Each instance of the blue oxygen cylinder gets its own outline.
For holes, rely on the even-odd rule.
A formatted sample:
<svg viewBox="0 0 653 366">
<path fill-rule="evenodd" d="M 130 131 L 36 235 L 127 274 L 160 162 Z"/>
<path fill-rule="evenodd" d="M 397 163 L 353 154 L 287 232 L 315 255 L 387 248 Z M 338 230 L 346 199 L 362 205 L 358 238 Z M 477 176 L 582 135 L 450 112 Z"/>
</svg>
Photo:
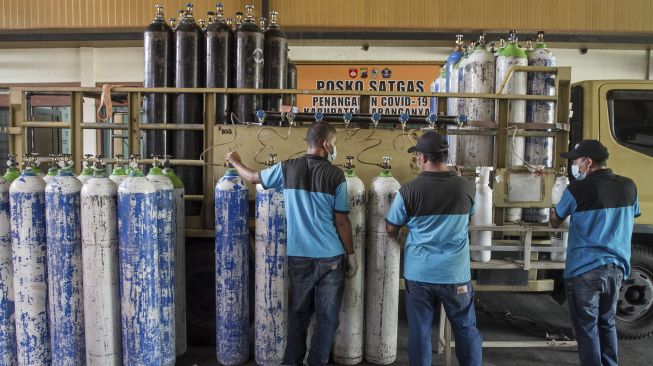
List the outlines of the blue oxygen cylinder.
<svg viewBox="0 0 653 366">
<path fill-rule="evenodd" d="M 50 327 L 52 350 L 52 365 L 85 365 L 86 358 L 85 347 L 83 291 L 80 195 L 82 184 L 73 174 L 71 161 L 65 157 L 63 167 L 53 179 L 47 184 L 45 193 L 46 203 L 46 222 L 49 289 L 49 305 Z"/>
<path fill-rule="evenodd" d="M 288 303 L 286 287 L 287 276 L 286 247 L 286 218 L 284 208 L 284 197 L 282 188 L 264 189 L 259 183 L 256 187 L 255 271 L 255 355 L 256 363 L 260 365 L 280 365 L 283 360 L 286 345 L 287 329 L 287 309 Z M 274 165 L 274 154 L 272 154 L 268 165 Z"/>
<path fill-rule="evenodd" d="M 14 291 L 17 349 L 19 365 L 42 366 L 49 366 L 51 362 L 49 323 L 47 306 L 48 292 L 47 254 L 45 200 L 45 182 L 32 169 L 32 163 L 29 159 L 25 162 L 26 167 L 19 177 L 14 180 L 10 188 L 11 226 L 11 234 L 14 277 Z"/>
<path fill-rule="evenodd" d="M 249 320 L 248 289 L 249 274 L 248 263 L 248 190 L 243 180 L 237 173 L 235 169 L 228 169 L 225 174 L 217 183 L 215 189 L 215 232 L 216 289 L 216 354 L 218 363 L 226 366 L 239 365 L 249 360 L 248 321 Z"/>
<path fill-rule="evenodd" d="M 444 92 L 458 92 L 458 90 L 452 90 L 452 78 L 456 78 L 455 82 L 457 85 L 457 73 L 454 74 L 454 67 L 460 60 L 463 56 L 463 35 L 457 35 L 454 49 L 450 55 L 447 58 L 445 65 L 446 80 L 445 81 L 445 88 Z M 448 98 L 447 107 L 447 115 L 458 115 L 457 110 L 457 106 L 458 102 L 456 98 Z"/>
<path fill-rule="evenodd" d="M 159 268 L 158 264 L 159 260 L 157 229 L 157 193 L 154 184 L 144 177 L 136 158 L 132 156 L 130 160 L 130 174 L 118 187 L 118 220 L 121 311 L 122 326 L 123 366 L 136 366 L 147 365 L 158 366 L 162 364 L 160 328 Z"/>
<path fill-rule="evenodd" d="M 14 298 L 12 253 L 11 243 L 10 220 L 9 184 L 4 178 L 0 178 L 0 364 L 5 365 L 17 365 Z"/>
<path fill-rule="evenodd" d="M 176 237 L 174 221 L 174 212 L 173 183 L 162 171 L 161 163 L 158 155 L 153 155 L 153 165 L 148 172 L 147 179 L 154 184 L 157 194 L 157 233 L 159 256 L 160 313 L 162 352 L 162 366 L 174 365 L 176 358 L 174 290 L 175 262 L 175 249 L 174 245 Z"/>
</svg>

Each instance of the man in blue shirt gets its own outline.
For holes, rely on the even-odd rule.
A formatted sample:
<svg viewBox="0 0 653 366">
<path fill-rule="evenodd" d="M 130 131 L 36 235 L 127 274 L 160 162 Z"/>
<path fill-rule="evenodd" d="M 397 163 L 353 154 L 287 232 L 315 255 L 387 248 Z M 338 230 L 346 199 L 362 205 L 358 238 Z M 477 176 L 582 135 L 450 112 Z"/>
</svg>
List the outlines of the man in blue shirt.
<svg viewBox="0 0 653 366">
<path fill-rule="evenodd" d="M 415 179 L 402 186 L 386 216 L 386 230 L 389 236 L 396 238 L 401 227 L 407 225 L 409 232 L 404 252 L 404 274 L 406 293 L 406 307 L 409 325 L 409 357 L 411 366 L 422 365 L 431 365 L 431 333 L 438 302 L 441 302 L 451 323 L 456 344 L 455 351 L 459 364 L 466 366 L 480 366 L 482 362 L 482 338 L 476 327 L 473 290 L 471 285 L 470 258 L 468 239 L 468 225 L 470 217 L 474 212 L 475 184 L 451 171 L 445 164 L 448 154 L 448 146 L 444 137 L 430 130 L 418 138 L 416 146 L 407 151 L 416 155 L 416 162 L 423 172 Z"/>
<path fill-rule="evenodd" d="M 306 136 L 308 147 L 305 156 L 285 161 L 258 172 L 245 166 L 236 152 L 230 152 L 225 157 L 238 171 L 241 176 L 252 184 L 261 183 L 265 189 L 283 187 L 287 225 L 287 249 L 290 284 L 289 288 L 290 304 L 288 311 L 288 329 L 284 365 L 302 365 L 306 350 L 307 331 L 311 318 L 315 313 L 316 324 L 311 341 L 311 347 L 308 357 L 308 365 L 324 365 L 328 362 L 334 337 L 339 324 L 339 315 L 344 289 L 344 278 L 353 276 L 357 269 L 355 254 L 353 249 L 351 224 L 348 216 L 349 212 L 346 181 L 343 171 L 331 164 L 336 154 L 336 130 L 326 122 L 317 122 L 308 129 Z M 348 270 L 345 274 L 345 252 Z"/>
<path fill-rule="evenodd" d="M 614 318 L 622 280 L 628 277 L 630 271 L 631 239 L 635 217 L 640 215 L 635 184 L 631 179 L 614 174 L 604 166 L 609 156 L 608 149 L 596 140 L 583 140 L 576 145 L 574 149 L 560 155 L 573 162 L 571 171 L 575 179 L 565 190 L 559 203 L 551 210 L 550 222 L 553 227 L 561 226 L 565 218 L 570 216 L 566 267 L 564 272 L 566 291 L 574 334 L 577 341 L 581 365 L 618 365 L 617 335 Z"/>
</svg>

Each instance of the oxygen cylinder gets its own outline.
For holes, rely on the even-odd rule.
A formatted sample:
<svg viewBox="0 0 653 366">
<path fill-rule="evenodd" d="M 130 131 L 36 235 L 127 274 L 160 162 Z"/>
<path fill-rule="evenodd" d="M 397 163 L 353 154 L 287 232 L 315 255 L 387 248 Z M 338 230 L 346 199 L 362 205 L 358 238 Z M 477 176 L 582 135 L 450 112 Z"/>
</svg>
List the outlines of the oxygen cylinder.
<svg viewBox="0 0 653 366">
<path fill-rule="evenodd" d="M 495 79 L 495 63 L 493 55 L 486 49 L 485 34 L 481 33 L 474 49 L 469 55 L 465 64 L 465 72 L 460 74 L 464 77 L 464 93 L 494 93 Z M 493 165 L 494 157 L 494 136 L 460 135 L 456 137 L 456 164 L 469 167 L 488 166 Z M 494 114 L 494 101 L 489 99 L 466 98 L 464 113 L 470 121 L 492 121 Z M 475 129 L 473 126 L 465 129 Z"/>
<path fill-rule="evenodd" d="M 60 156 L 58 155 L 50 154 L 51 159 L 51 165 L 49 169 L 48 168 L 48 172 L 43 178 L 47 185 L 55 176 L 57 176 L 59 169 L 59 165 Z"/>
<path fill-rule="evenodd" d="M 19 176 L 20 176 L 20 171 L 17 166 L 18 166 L 18 164 L 16 160 L 16 156 L 12 154 L 11 153 L 8 157 L 7 165 L 8 167 L 3 177 L 8 184 L 12 184 L 13 181 Z"/>
<path fill-rule="evenodd" d="M 350 210 L 349 214 L 353 235 L 353 244 L 358 266 L 358 270 L 353 278 L 346 279 L 342 304 L 339 317 L 339 326 L 335 335 L 333 349 L 333 356 L 335 363 L 343 365 L 353 365 L 361 363 L 363 359 L 364 313 L 364 303 L 363 299 L 365 270 L 364 262 L 365 248 L 365 208 L 366 195 L 364 183 L 357 175 L 352 164 L 353 156 L 348 156 L 345 173 Z"/>
<path fill-rule="evenodd" d="M 192 88 L 201 87 L 205 81 L 200 79 L 200 58 L 201 54 L 200 47 L 201 32 L 193 17 L 192 4 L 188 4 L 186 10 L 175 31 L 175 88 Z M 172 155 L 179 159 L 198 159 L 203 149 L 203 141 L 202 132 L 198 131 L 179 130 L 172 132 L 171 145 Z M 178 93 L 175 97 L 173 122 L 180 124 L 197 124 L 203 122 L 202 105 L 202 96 L 198 94 Z M 185 184 L 189 194 L 202 194 L 203 176 L 202 167 L 192 166 L 178 167 L 176 173 Z M 188 214 L 199 214 L 200 206 L 196 203 L 187 205 Z"/>
<path fill-rule="evenodd" d="M 85 346 L 82 261 L 82 252 L 80 212 L 80 195 L 82 184 L 72 173 L 72 161 L 64 160 L 62 169 L 58 172 L 57 176 L 48 183 L 45 190 L 46 206 L 46 221 L 48 268 L 48 281 L 50 328 L 52 346 L 52 365 L 84 365 L 86 357 Z"/>
<path fill-rule="evenodd" d="M 286 89 L 297 89 L 297 69 L 294 63 L 288 57 L 287 64 L 287 82 Z M 296 97 L 292 94 L 284 94 L 283 99 L 283 104 L 289 106 L 295 106 L 296 102 Z"/>
<path fill-rule="evenodd" d="M 92 163 L 93 155 L 89 154 L 85 154 L 82 163 L 82 171 L 78 177 L 77 175 L 77 179 L 83 184 L 84 183 L 93 176 L 94 172 L 94 171 L 92 167 Z"/>
<path fill-rule="evenodd" d="M 279 27 L 277 20 L 278 13 L 275 11 L 270 11 L 270 21 L 268 27 L 264 33 L 264 86 L 268 89 L 285 89 L 287 85 L 288 40 L 286 35 Z M 282 101 L 282 94 L 272 94 L 265 97 L 266 102 L 264 107 L 269 111 L 281 111 Z"/>
<path fill-rule="evenodd" d="M 430 114 L 436 114 L 437 116 L 438 102 L 438 98 L 436 97 L 430 97 L 430 106 L 429 111 L 430 109 Z M 440 83 L 442 76 L 443 75 L 439 75 L 431 84 L 430 87 L 430 91 L 433 92 L 440 92 Z"/>
<path fill-rule="evenodd" d="M 122 365 L 120 309 L 117 221 L 117 185 L 107 177 L 104 164 L 98 155 L 99 162 L 92 177 L 81 188 L 81 226 L 82 244 L 84 317 L 86 342 L 86 361 L 88 365 L 114 366 Z"/>
<path fill-rule="evenodd" d="M 555 207 L 560 201 L 564 191 L 569 184 L 568 178 L 564 174 L 559 176 L 558 176 L 552 190 L 552 202 Z M 566 248 L 568 243 L 568 232 L 554 232 L 551 237 L 551 246 L 558 248 Z M 551 260 L 557 262 L 566 262 L 566 252 L 551 252 Z M 568 227 L 570 219 L 568 216 L 564 221 L 565 226 Z"/>
<path fill-rule="evenodd" d="M 173 196 L 174 204 L 173 209 L 175 229 L 175 237 L 174 246 L 175 250 L 174 291 L 175 321 L 175 331 L 176 353 L 179 356 L 185 354 L 187 350 L 186 307 L 186 284 L 185 275 L 186 271 L 185 260 L 185 229 L 184 188 L 183 183 L 175 173 L 171 167 L 169 162 L 170 156 L 165 157 L 163 173 L 169 178 L 173 185 Z"/>
<path fill-rule="evenodd" d="M 175 249 L 174 245 L 176 238 L 174 219 L 174 201 L 173 194 L 174 186 L 170 179 L 162 172 L 161 163 L 158 155 L 153 155 L 153 164 L 146 177 L 155 186 L 156 192 L 157 230 L 159 274 L 160 324 L 160 333 L 162 345 L 161 351 L 162 355 L 162 365 L 174 365 L 176 358 L 174 291 L 175 263 Z"/>
<path fill-rule="evenodd" d="M 206 70 L 206 88 L 220 88 L 231 87 L 233 37 L 233 33 L 230 26 L 225 23 L 223 5 L 219 3 L 215 5 L 217 9 L 215 22 L 209 24 L 204 35 L 204 41 L 206 52 L 205 66 Z M 231 106 L 230 103 L 231 97 L 227 94 L 216 94 L 216 118 L 215 123 L 230 123 Z"/>
<path fill-rule="evenodd" d="M 475 47 L 475 43 L 471 42 L 470 44 L 465 47 L 464 55 L 456 66 L 458 69 L 458 92 L 463 94 L 466 90 L 465 85 L 466 80 L 467 64 L 471 53 Z M 466 114 L 466 104 L 469 98 L 458 98 L 458 114 Z"/>
<path fill-rule="evenodd" d="M 174 58 L 173 38 L 174 36 L 172 28 L 167 24 L 164 15 L 163 6 L 156 4 L 156 17 L 146 28 L 144 32 L 144 87 L 173 87 L 174 72 L 172 62 Z M 144 95 L 143 104 L 145 112 L 145 123 L 172 123 L 170 95 L 161 93 L 148 93 Z M 168 147 L 168 136 L 166 130 L 145 130 L 145 142 L 144 151 L 147 156 L 154 154 L 166 154 Z"/>
<path fill-rule="evenodd" d="M 497 59 L 496 66 L 496 88 L 498 93 L 500 84 L 508 74 L 511 68 L 515 66 L 527 66 L 528 62 L 527 57 L 524 51 L 518 47 L 516 31 L 512 30 L 510 34 L 509 42 L 506 47 L 501 50 Z M 509 130 L 510 135 L 508 139 L 507 162 L 508 166 L 519 166 L 524 164 L 521 160 L 524 156 L 524 137 L 512 136 Z M 525 95 L 527 91 L 527 78 L 525 72 L 515 72 L 508 83 L 504 87 L 502 94 L 517 94 Z M 514 100 L 509 102 L 508 107 L 508 122 L 523 123 L 526 121 L 526 102 L 523 100 Z M 505 211 L 505 220 L 508 222 L 516 222 L 521 220 L 521 208 L 507 208 Z"/>
<path fill-rule="evenodd" d="M 552 167 L 553 161 L 553 156 L 554 142 L 552 137 L 525 137 L 525 160 L 532 165 L 538 165 L 546 167 Z M 554 96 L 556 92 L 555 89 L 555 80 L 556 74 L 552 73 L 530 72 L 527 78 L 527 87 L 529 95 L 545 95 Z M 526 122 L 531 123 L 555 123 L 555 103 L 551 101 L 527 101 L 527 107 Z M 556 58 L 547 47 L 544 41 L 544 32 L 539 30 L 537 40 L 534 50 L 528 54 L 528 66 L 540 66 L 551 67 L 556 66 Z M 524 208 L 522 215 L 524 221 L 531 222 L 548 222 L 549 212 L 548 208 Z"/>
<path fill-rule="evenodd" d="M 47 299 L 48 293 L 47 251 L 45 201 L 45 182 L 32 170 L 31 161 L 26 159 L 26 167 L 19 177 L 14 180 L 10 187 L 11 227 L 11 234 L 13 267 L 17 353 L 19 365 L 51 366 L 51 359 L 50 338 Z"/>
<path fill-rule="evenodd" d="M 115 162 L 114 167 L 110 176 L 109 175 L 109 179 L 115 183 L 116 187 L 120 186 L 120 185 L 127 177 L 127 173 L 124 167 L 124 161 L 122 155 L 114 155 Z"/>
<path fill-rule="evenodd" d="M 10 215 L 9 184 L 4 178 L 0 178 L 0 364 L 12 366 L 17 364 L 15 316 L 14 293 L 13 279 L 14 275 L 13 270 L 10 223 Z"/>
<path fill-rule="evenodd" d="M 247 5 L 247 15 L 244 21 L 239 25 L 235 35 L 235 61 L 234 80 L 236 88 L 250 88 L 259 89 L 263 87 L 264 59 L 264 35 L 255 21 L 253 15 L 253 5 Z M 233 97 L 233 110 L 237 117 L 239 122 L 251 122 L 256 121 L 254 113 L 263 106 L 262 99 L 262 95 L 242 94 Z"/>
<path fill-rule="evenodd" d="M 159 263 L 157 219 L 157 193 L 154 184 L 144 177 L 142 172 L 138 167 L 138 161 L 134 158 L 130 163 L 130 175 L 118 186 L 118 227 L 122 332 L 123 364 L 128 366 L 145 365 L 163 365 L 160 323 Z"/>
<path fill-rule="evenodd" d="M 492 167 L 483 166 L 476 168 L 476 182 L 475 209 L 475 214 L 470 217 L 470 224 L 473 226 L 488 226 L 493 225 L 493 210 L 492 206 L 493 200 L 493 192 L 489 185 L 490 174 Z M 492 231 L 470 231 L 470 245 L 491 246 L 492 236 Z M 472 261 L 487 262 L 491 260 L 491 251 L 471 251 L 471 257 Z"/>
<path fill-rule="evenodd" d="M 217 183 L 215 189 L 215 209 L 216 249 L 215 253 L 216 267 L 216 332 L 217 336 L 216 353 L 218 363 L 228 366 L 241 364 L 247 361 L 249 357 L 248 324 L 249 317 L 248 292 L 249 273 L 248 264 L 248 190 L 244 182 L 234 169 L 227 169 L 226 173 Z"/>
<path fill-rule="evenodd" d="M 286 225 L 283 190 L 279 188 L 264 189 L 261 184 L 256 184 L 256 193 L 255 290 L 255 357 L 257 365 L 280 365 L 283 360 L 286 345 L 287 317 L 288 298 L 286 285 L 287 281 L 286 244 Z M 269 164 L 274 165 L 274 155 Z"/>
<path fill-rule="evenodd" d="M 388 236 L 385 230 L 385 216 L 400 187 L 399 183 L 392 175 L 390 171 L 389 158 L 384 158 L 383 169 L 378 176 L 372 179 L 368 201 L 367 214 L 368 214 L 366 259 L 365 314 L 365 360 L 372 363 L 384 365 L 392 363 L 396 360 L 397 342 L 400 249 L 399 244 Z"/>
<path fill-rule="evenodd" d="M 444 92 L 453 93 L 458 92 L 457 86 L 458 80 L 458 76 L 456 72 L 454 75 L 454 68 L 455 66 L 463 56 L 463 35 L 457 35 L 454 50 L 447 58 L 445 65 L 445 71 L 446 75 Z M 448 98 L 447 105 L 447 114 L 451 116 L 458 115 L 457 105 L 458 103 L 457 98 Z"/>
</svg>

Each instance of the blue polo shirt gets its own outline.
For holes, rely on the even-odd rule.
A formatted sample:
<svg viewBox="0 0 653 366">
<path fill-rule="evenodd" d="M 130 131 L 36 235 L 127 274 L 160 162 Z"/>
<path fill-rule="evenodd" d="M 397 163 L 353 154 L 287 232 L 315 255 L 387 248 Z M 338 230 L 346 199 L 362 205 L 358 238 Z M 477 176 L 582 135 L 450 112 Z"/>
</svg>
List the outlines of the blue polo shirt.
<svg viewBox="0 0 653 366">
<path fill-rule="evenodd" d="M 589 174 L 585 179 L 573 182 L 565 190 L 560 201 L 555 208 L 556 215 L 562 220 L 571 215 L 569 229 L 566 267 L 564 273 L 565 278 L 576 277 L 603 265 L 614 264 L 622 268 L 624 272 L 624 278 L 628 277 L 630 273 L 631 240 L 634 223 L 634 219 L 640 215 L 636 186 L 631 179 L 613 174 L 610 169 L 602 169 Z"/>
<path fill-rule="evenodd" d="M 300 158 L 283 161 L 269 168 L 259 172 L 260 181 L 264 188 L 283 188 L 287 226 L 287 256 L 294 256 L 316 258 L 325 258 L 344 254 L 344 248 L 336 229 L 334 218 L 334 213 L 348 214 L 349 210 L 346 180 L 342 170 L 332 165 L 326 158 L 315 155 L 307 154 Z"/>
<path fill-rule="evenodd" d="M 406 225 L 409 231 L 404 252 L 404 278 L 408 280 L 438 284 L 452 284 L 465 283 L 471 279 L 468 228 L 470 217 L 474 212 L 475 183 L 458 176 L 452 172 L 422 172 L 417 178 L 402 186 L 387 214 L 386 220 L 389 224 L 399 227 Z"/>
</svg>

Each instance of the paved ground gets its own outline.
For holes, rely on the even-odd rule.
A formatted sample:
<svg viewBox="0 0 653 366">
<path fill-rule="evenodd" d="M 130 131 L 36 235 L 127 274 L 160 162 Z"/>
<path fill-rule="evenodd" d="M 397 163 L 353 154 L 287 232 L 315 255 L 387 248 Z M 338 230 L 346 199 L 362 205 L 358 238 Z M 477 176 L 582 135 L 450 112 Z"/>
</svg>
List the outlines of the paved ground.
<svg viewBox="0 0 653 366">
<path fill-rule="evenodd" d="M 562 340 L 563 336 L 571 337 L 571 332 L 566 305 L 560 306 L 546 294 L 520 294 L 482 293 L 478 296 L 477 310 L 479 325 L 485 341 L 503 341 L 507 340 L 524 341 L 532 341 L 545 340 L 548 334 Z M 543 365 L 579 365 L 575 347 L 569 348 L 484 348 L 484 365 L 518 366 Z M 620 341 L 620 364 L 627 366 L 653 365 L 653 338 L 634 341 Z M 217 365 L 213 348 L 191 348 L 187 354 L 179 360 L 178 365 L 185 366 Z M 400 325 L 398 341 L 398 355 L 395 365 L 408 365 L 407 348 L 407 326 L 404 309 L 400 306 Z M 434 354 L 433 365 L 442 365 L 444 358 L 439 354 Z M 252 359 L 249 364 L 256 364 Z"/>
</svg>

